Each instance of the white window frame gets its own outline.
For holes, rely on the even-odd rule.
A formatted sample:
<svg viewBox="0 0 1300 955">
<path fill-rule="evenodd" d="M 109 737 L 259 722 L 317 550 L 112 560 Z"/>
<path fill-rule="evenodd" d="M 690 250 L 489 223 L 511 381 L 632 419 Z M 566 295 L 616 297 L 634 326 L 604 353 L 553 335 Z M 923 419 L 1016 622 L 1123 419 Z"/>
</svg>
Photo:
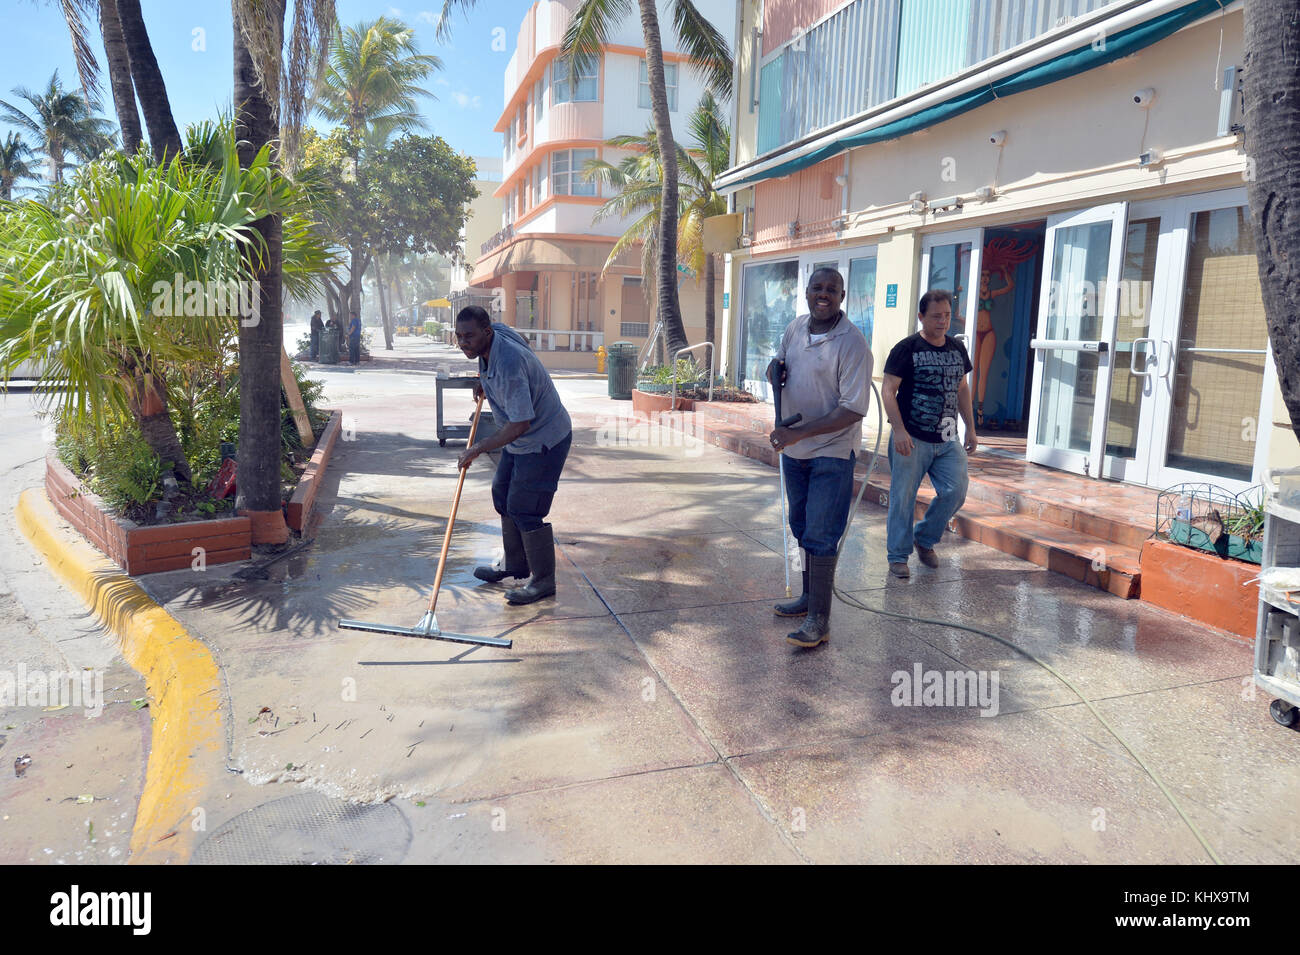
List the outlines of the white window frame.
<svg viewBox="0 0 1300 955">
<path fill-rule="evenodd" d="M 679 64 L 664 62 L 665 82 L 670 112 L 676 112 L 678 107 L 679 69 Z M 651 109 L 652 105 L 648 74 L 648 67 L 647 62 L 644 58 L 640 60 L 638 86 L 638 108 L 645 109 Z"/>
<path fill-rule="evenodd" d="M 564 195 L 591 197 L 599 196 L 598 182 L 594 181 L 586 181 L 582 175 L 582 166 L 590 159 L 598 159 L 599 151 L 594 148 L 581 148 L 579 149 L 558 150 L 552 153 L 550 158 L 551 184 L 551 194 L 555 196 Z M 564 155 L 566 167 L 563 171 L 555 169 L 555 160 Z M 575 154 L 589 154 L 581 159 Z"/>
<path fill-rule="evenodd" d="M 576 83 L 572 61 L 565 59 L 556 59 L 551 65 L 552 85 L 552 104 L 572 102 L 598 102 L 600 98 L 599 81 L 600 62 L 594 58 L 587 66 L 592 72 L 576 75 Z M 593 93 L 589 96 L 579 96 L 581 85 L 589 81 L 593 84 Z"/>
</svg>

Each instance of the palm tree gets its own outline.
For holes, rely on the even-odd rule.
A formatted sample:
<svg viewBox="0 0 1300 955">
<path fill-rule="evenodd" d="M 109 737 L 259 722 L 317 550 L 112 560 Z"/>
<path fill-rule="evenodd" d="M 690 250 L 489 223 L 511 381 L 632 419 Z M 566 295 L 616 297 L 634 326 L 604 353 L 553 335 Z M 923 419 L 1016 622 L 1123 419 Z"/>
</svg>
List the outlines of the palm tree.
<svg viewBox="0 0 1300 955">
<path fill-rule="evenodd" d="M 716 343 L 716 255 L 706 250 L 704 239 L 704 220 L 727 212 L 727 200 L 713 188 L 713 184 L 729 166 L 730 150 L 730 132 L 721 108 L 710 92 L 706 92 L 689 121 L 693 145 L 681 164 L 685 169 L 683 208 L 679 226 L 678 249 L 679 259 L 698 276 L 703 272 L 705 280 L 705 340 Z"/>
<path fill-rule="evenodd" d="M 324 41 L 334 26 L 334 0 L 295 0 L 287 66 L 283 62 L 286 0 L 233 0 L 235 126 L 241 166 L 250 168 L 265 148 L 282 138 L 287 144 L 290 168 L 296 160 L 296 144 L 309 85 L 320 73 L 326 49 Z M 249 260 L 259 297 L 255 313 L 241 320 L 239 332 L 240 396 L 239 479 L 236 506 L 254 515 L 256 543 L 278 543 L 287 538 L 288 530 L 280 515 L 280 367 L 283 344 L 282 284 L 283 222 L 273 211 L 253 224 L 265 253 Z M 280 158 L 272 149 L 273 164 Z"/>
<path fill-rule="evenodd" d="M 706 251 L 703 239 L 703 220 L 726 212 L 726 200 L 713 189 L 713 182 L 728 165 L 730 134 L 720 108 L 711 94 L 706 93 L 689 119 L 692 141 L 689 151 L 677 144 L 677 165 L 682 172 L 678 206 L 679 231 L 677 249 L 678 260 L 698 277 L 705 276 L 705 339 L 714 342 L 716 274 L 714 256 Z M 638 242 L 642 243 L 643 289 L 652 289 L 659 265 L 658 223 L 661 219 L 663 166 L 656 131 L 652 126 L 643 135 L 614 137 L 605 142 L 608 147 L 633 150 L 615 166 L 603 160 L 590 160 L 584 167 L 586 179 L 599 181 L 618 191 L 595 212 L 594 219 L 636 216 L 609 253 L 604 267 L 607 271 L 624 251 Z"/>
<path fill-rule="evenodd" d="M 383 17 L 344 29 L 337 26 L 332 37 L 329 60 L 317 96 L 316 110 L 326 118 L 346 127 L 353 135 L 354 147 L 352 162 L 360 170 L 361 153 L 367 148 L 383 146 L 394 132 L 425 128 L 418 111 L 417 97 L 433 95 L 417 84 L 432 72 L 443 68 L 440 58 L 419 52 L 413 30 L 399 20 Z M 360 311 L 360 295 L 368 249 L 351 248 L 349 280 L 341 293 L 346 302 L 344 318 Z M 386 349 L 393 349 L 391 316 L 380 298 Z M 372 255 L 368 259 L 380 268 L 378 257 Z"/>
<path fill-rule="evenodd" d="M 32 151 L 17 133 L 9 133 L 0 148 L 0 199 L 7 201 L 12 200 L 12 191 L 16 180 L 24 178 L 37 178 L 37 174 L 29 160 L 32 155 Z"/>
<path fill-rule="evenodd" d="M 50 181 L 56 184 L 63 182 L 63 172 L 70 164 L 65 157 L 72 155 L 86 162 L 111 144 L 112 123 L 93 114 L 99 107 L 98 103 L 89 101 L 78 92 L 65 90 L 61 84 L 56 69 L 44 91 L 35 92 L 24 87 L 15 87 L 12 92 L 29 104 L 30 113 L 5 101 L 0 101 L 0 118 L 32 134 L 37 140 L 37 149 L 47 157 Z"/>
<path fill-rule="evenodd" d="M 118 12 L 117 0 L 57 0 L 65 18 L 73 48 L 75 62 L 83 94 L 90 101 L 98 100 L 100 68 L 91 44 L 91 34 L 86 22 L 86 17 L 97 17 L 109 67 L 110 84 L 125 151 L 131 155 L 139 148 L 142 136 L 125 36 Z"/>
<path fill-rule="evenodd" d="M 439 57 L 420 53 L 412 29 L 397 20 L 381 17 L 373 22 L 363 22 L 346 29 L 336 28 L 331 44 L 329 60 L 318 95 L 316 109 L 324 117 L 377 144 L 383 144 L 396 131 L 423 129 L 426 125 L 419 115 L 416 97 L 433 95 L 416 84 L 443 65 Z"/>
<path fill-rule="evenodd" d="M 642 27 L 654 127 L 659 143 L 674 142 L 666 87 L 661 36 L 656 0 L 582 0 L 571 20 L 562 45 L 562 53 L 581 67 L 598 58 L 611 30 L 637 7 Z M 676 149 L 663 150 L 656 279 L 656 300 L 670 350 L 675 351 L 686 346 L 676 283 L 678 227 L 678 166 Z M 674 32 L 689 58 L 688 65 L 720 99 L 730 99 L 732 84 L 732 56 L 725 39 L 689 0 L 670 0 Z M 443 37 L 449 30 L 449 17 L 453 10 L 469 11 L 478 0 L 444 0 L 437 33 Z"/>
<path fill-rule="evenodd" d="M 0 222 L 0 376 L 25 361 L 38 361 L 48 379 L 67 383 L 49 393 L 59 412 L 100 432 L 114 414 L 129 414 L 179 484 L 190 481 L 190 470 L 168 408 L 168 378 L 179 365 L 209 355 L 238 319 L 227 296 L 206 293 L 251 280 L 251 264 L 265 253 L 253 224 L 271 210 L 289 213 L 288 288 L 304 293 L 328 263 L 322 244 L 300 222 L 301 194 L 270 167 L 270 148 L 264 148 L 242 171 L 230 129 L 221 134 L 216 148 L 194 148 L 196 160 L 157 165 L 146 155 L 105 158 L 82 169 L 49 201 L 12 204 Z M 175 288 L 177 274 L 203 288 L 201 294 Z M 184 307 L 173 307 L 183 291 Z"/>
<path fill-rule="evenodd" d="M 1280 386 L 1296 437 L 1300 439 L 1300 76 L 1295 67 L 1294 51 L 1300 47 L 1300 21 L 1294 0 L 1253 0 L 1245 7 L 1244 36 L 1245 60 L 1244 83 L 1244 119 L 1247 155 L 1255 166 L 1248 188 L 1263 302 Z"/>
</svg>

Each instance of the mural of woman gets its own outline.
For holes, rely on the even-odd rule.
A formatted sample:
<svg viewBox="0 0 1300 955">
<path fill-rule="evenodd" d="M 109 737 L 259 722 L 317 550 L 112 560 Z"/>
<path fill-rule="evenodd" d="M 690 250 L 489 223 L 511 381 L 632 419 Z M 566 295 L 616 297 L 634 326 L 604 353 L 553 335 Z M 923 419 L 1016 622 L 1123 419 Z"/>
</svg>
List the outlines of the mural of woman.
<svg viewBox="0 0 1300 955">
<path fill-rule="evenodd" d="M 1015 290 L 1014 269 L 1035 254 L 1035 242 L 1018 243 L 1009 239 L 993 239 L 985 247 L 982 256 L 977 316 L 975 354 L 971 356 L 975 367 L 976 426 L 981 428 L 985 425 L 984 408 L 990 367 L 995 356 L 997 337 L 992 321 L 992 310 L 996 299 Z M 1001 276 L 1002 286 L 991 290 L 991 276 L 996 273 Z"/>
</svg>

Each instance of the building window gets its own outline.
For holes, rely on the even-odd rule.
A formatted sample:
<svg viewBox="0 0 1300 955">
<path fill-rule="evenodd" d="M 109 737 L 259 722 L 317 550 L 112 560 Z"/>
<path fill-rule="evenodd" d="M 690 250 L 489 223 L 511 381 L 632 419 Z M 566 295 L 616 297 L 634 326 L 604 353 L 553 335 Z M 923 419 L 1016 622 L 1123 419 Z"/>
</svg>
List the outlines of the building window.
<svg viewBox="0 0 1300 955">
<path fill-rule="evenodd" d="M 552 65 L 552 103 L 579 102 L 593 102 L 598 100 L 598 62 L 593 58 L 582 70 L 574 71 L 572 61 L 557 59 Z"/>
<path fill-rule="evenodd" d="M 621 322 L 620 325 L 620 335 L 627 337 L 648 337 L 649 333 L 649 323 L 643 323 Z"/>
<path fill-rule="evenodd" d="M 678 100 L 678 65 L 674 63 L 665 63 L 664 68 L 667 97 L 670 111 L 676 111 Z M 641 60 L 638 88 L 638 107 L 649 110 L 652 106 L 647 64 L 645 60 Z"/>
<path fill-rule="evenodd" d="M 539 79 L 534 86 L 533 98 L 534 108 L 534 127 L 540 122 L 543 116 L 545 96 L 545 84 L 544 79 Z"/>
<path fill-rule="evenodd" d="M 557 151 L 551 155 L 551 195 L 597 196 L 596 181 L 588 181 L 582 176 L 585 163 L 596 158 L 596 149 L 576 149 Z"/>
</svg>

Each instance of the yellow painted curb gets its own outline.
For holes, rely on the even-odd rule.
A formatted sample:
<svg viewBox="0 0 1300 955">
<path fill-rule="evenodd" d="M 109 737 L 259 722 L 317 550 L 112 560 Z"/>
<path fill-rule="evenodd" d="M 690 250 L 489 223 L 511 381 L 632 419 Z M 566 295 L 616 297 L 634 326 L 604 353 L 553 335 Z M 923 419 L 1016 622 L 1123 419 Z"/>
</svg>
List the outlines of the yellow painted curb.
<svg viewBox="0 0 1300 955">
<path fill-rule="evenodd" d="M 222 725 L 222 701 L 218 669 L 210 652 L 114 564 L 79 537 L 75 538 L 57 528 L 59 518 L 42 489 L 32 488 L 21 493 L 15 515 L 20 530 L 47 561 L 52 571 L 81 597 L 115 635 L 125 659 L 146 681 L 152 720 L 152 739 L 145 780 L 130 844 L 132 864 L 187 863 L 199 835 L 192 824 L 204 787 L 221 771 L 226 739 Z"/>
</svg>

